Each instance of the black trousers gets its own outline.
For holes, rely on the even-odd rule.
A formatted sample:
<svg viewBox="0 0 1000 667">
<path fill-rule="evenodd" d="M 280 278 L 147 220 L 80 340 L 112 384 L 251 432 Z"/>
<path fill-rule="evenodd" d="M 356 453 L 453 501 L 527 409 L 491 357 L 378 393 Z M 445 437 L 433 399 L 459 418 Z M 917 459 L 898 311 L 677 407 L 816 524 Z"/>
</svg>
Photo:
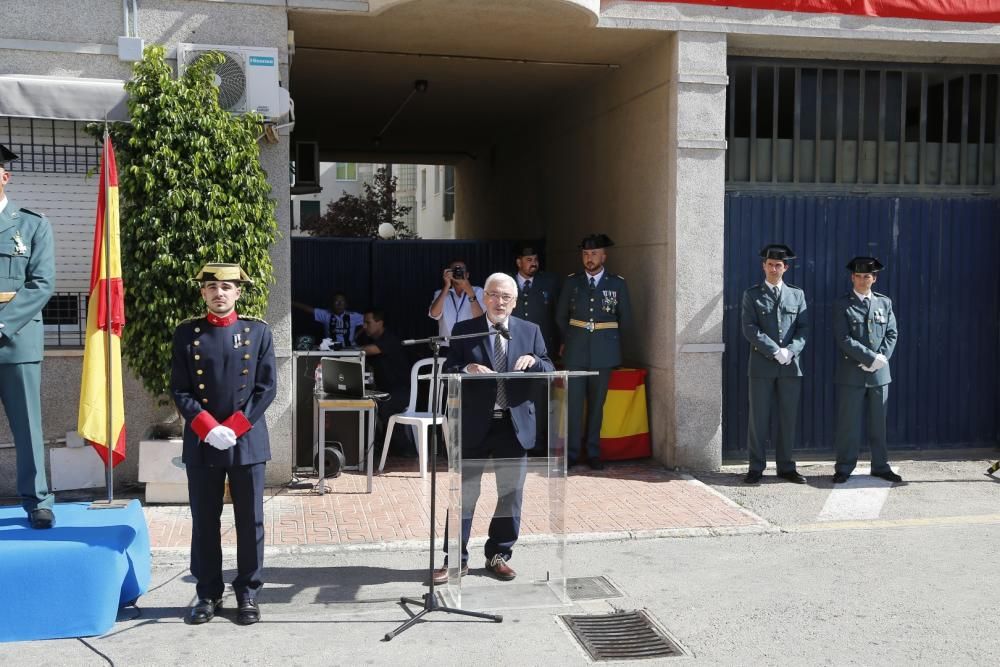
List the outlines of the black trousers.
<svg viewBox="0 0 1000 667">
<path fill-rule="evenodd" d="M 196 580 L 196 591 L 199 598 L 217 599 L 222 597 L 224 589 L 222 574 L 221 517 L 223 506 L 225 480 L 228 475 L 233 504 L 237 542 L 237 575 L 231 584 L 238 600 L 255 599 L 261 587 L 264 549 L 264 517 L 263 502 L 265 463 L 227 467 L 187 466 L 188 488 L 192 516 L 191 571 Z"/>
<path fill-rule="evenodd" d="M 467 548 L 475 511 L 481 488 L 481 477 L 488 459 L 504 459 L 503 464 L 495 467 L 496 482 L 498 499 L 488 531 L 488 539 L 483 550 L 487 560 L 500 553 L 508 561 L 519 535 L 523 497 L 523 491 L 527 468 L 527 453 L 518 440 L 508 411 L 503 418 L 492 420 L 490 429 L 485 439 L 476 446 L 463 448 L 462 485 L 462 564 L 466 564 L 469 556 Z M 447 555 L 448 533 L 448 523 L 446 519 L 444 549 Z"/>
</svg>

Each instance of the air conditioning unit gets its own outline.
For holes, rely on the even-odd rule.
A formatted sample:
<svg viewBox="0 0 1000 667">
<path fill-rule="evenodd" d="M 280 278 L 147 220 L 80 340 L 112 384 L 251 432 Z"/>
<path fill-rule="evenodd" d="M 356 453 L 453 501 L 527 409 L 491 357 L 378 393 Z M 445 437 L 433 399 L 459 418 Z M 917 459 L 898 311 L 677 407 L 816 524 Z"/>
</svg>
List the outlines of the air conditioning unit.
<svg viewBox="0 0 1000 667">
<path fill-rule="evenodd" d="M 276 48 L 177 43 L 178 75 L 182 75 L 186 69 L 207 52 L 220 52 L 225 60 L 215 67 L 216 83 L 219 89 L 220 106 L 233 113 L 243 113 L 255 111 L 270 119 L 278 118 L 288 112 L 287 94 L 283 95 L 279 83 L 278 52 Z"/>
</svg>

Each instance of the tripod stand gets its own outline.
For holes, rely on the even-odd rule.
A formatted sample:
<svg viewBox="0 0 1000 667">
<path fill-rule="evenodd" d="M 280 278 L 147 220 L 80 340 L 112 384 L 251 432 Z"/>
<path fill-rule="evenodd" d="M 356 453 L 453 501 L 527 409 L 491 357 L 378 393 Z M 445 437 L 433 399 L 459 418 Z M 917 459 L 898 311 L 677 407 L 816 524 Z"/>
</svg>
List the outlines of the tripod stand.
<svg viewBox="0 0 1000 667">
<path fill-rule="evenodd" d="M 406 597 L 401 598 L 401 604 L 422 606 L 421 610 L 401 625 L 384 635 L 384 641 L 389 641 L 410 627 L 423 620 L 429 613 L 437 611 L 502 622 L 503 616 L 454 608 L 439 603 L 435 594 L 434 569 L 435 554 L 436 500 L 436 480 L 438 447 L 437 418 L 439 407 L 439 364 L 440 346 L 442 341 L 488 336 L 491 332 L 487 332 L 448 337 L 437 336 L 424 339 L 410 340 L 403 341 L 403 345 L 426 343 L 430 346 L 433 357 L 431 387 L 431 411 L 432 417 L 431 442 L 431 454 L 429 454 L 430 480 L 429 577 L 429 591 L 423 595 L 422 599 Z"/>
</svg>

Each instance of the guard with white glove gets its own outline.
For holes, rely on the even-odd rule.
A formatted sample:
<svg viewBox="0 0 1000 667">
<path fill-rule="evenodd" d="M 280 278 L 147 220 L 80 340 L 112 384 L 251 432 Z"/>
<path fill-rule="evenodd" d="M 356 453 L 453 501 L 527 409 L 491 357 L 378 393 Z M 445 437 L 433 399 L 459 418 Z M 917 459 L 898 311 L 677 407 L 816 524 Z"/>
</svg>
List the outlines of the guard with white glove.
<svg viewBox="0 0 1000 667">
<path fill-rule="evenodd" d="M 237 437 L 234 431 L 230 428 L 221 424 L 211 429 L 205 438 L 205 442 L 219 450 L 226 450 L 236 445 Z"/>
<path fill-rule="evenodd" d="M 803 290 L 784 281 L 783 277 L 795 255 L 787 245 L 771 244 L 760 250 L 761 264 L 764 280 L 743 292 L 740 315 L 742 333 L 750 345 L 748 376 L 749 421 L 747 430 L 748 472 L 743 481 L 749 484 L 759 483 L 766 465 L 766 446 L 772 431 L 771 416 L 777 406 L 778 436 L 772 443 L 775 448 L 775 465 L 779 477 L 797 483 L 805 483 L 805 478 L 797 473 L 793 451 L 800 400 L 803 373 L 801 363 L 809 332 L 808 311 Z"/>
</svg>

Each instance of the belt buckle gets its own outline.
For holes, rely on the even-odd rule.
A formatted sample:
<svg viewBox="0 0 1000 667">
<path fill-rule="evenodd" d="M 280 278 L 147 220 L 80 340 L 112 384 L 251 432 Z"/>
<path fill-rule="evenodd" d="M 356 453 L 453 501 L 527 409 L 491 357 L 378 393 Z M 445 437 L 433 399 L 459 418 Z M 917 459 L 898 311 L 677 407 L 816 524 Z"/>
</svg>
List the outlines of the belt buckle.
<svg viewBox="0 0 1000 667">
<path fill-rule="evenodd" d="M 588 321 L 586 324 L 585 329 L 589 332 L 593 332 L 595 329 L 595 323 L 592 321 Z"/>
</svg>

